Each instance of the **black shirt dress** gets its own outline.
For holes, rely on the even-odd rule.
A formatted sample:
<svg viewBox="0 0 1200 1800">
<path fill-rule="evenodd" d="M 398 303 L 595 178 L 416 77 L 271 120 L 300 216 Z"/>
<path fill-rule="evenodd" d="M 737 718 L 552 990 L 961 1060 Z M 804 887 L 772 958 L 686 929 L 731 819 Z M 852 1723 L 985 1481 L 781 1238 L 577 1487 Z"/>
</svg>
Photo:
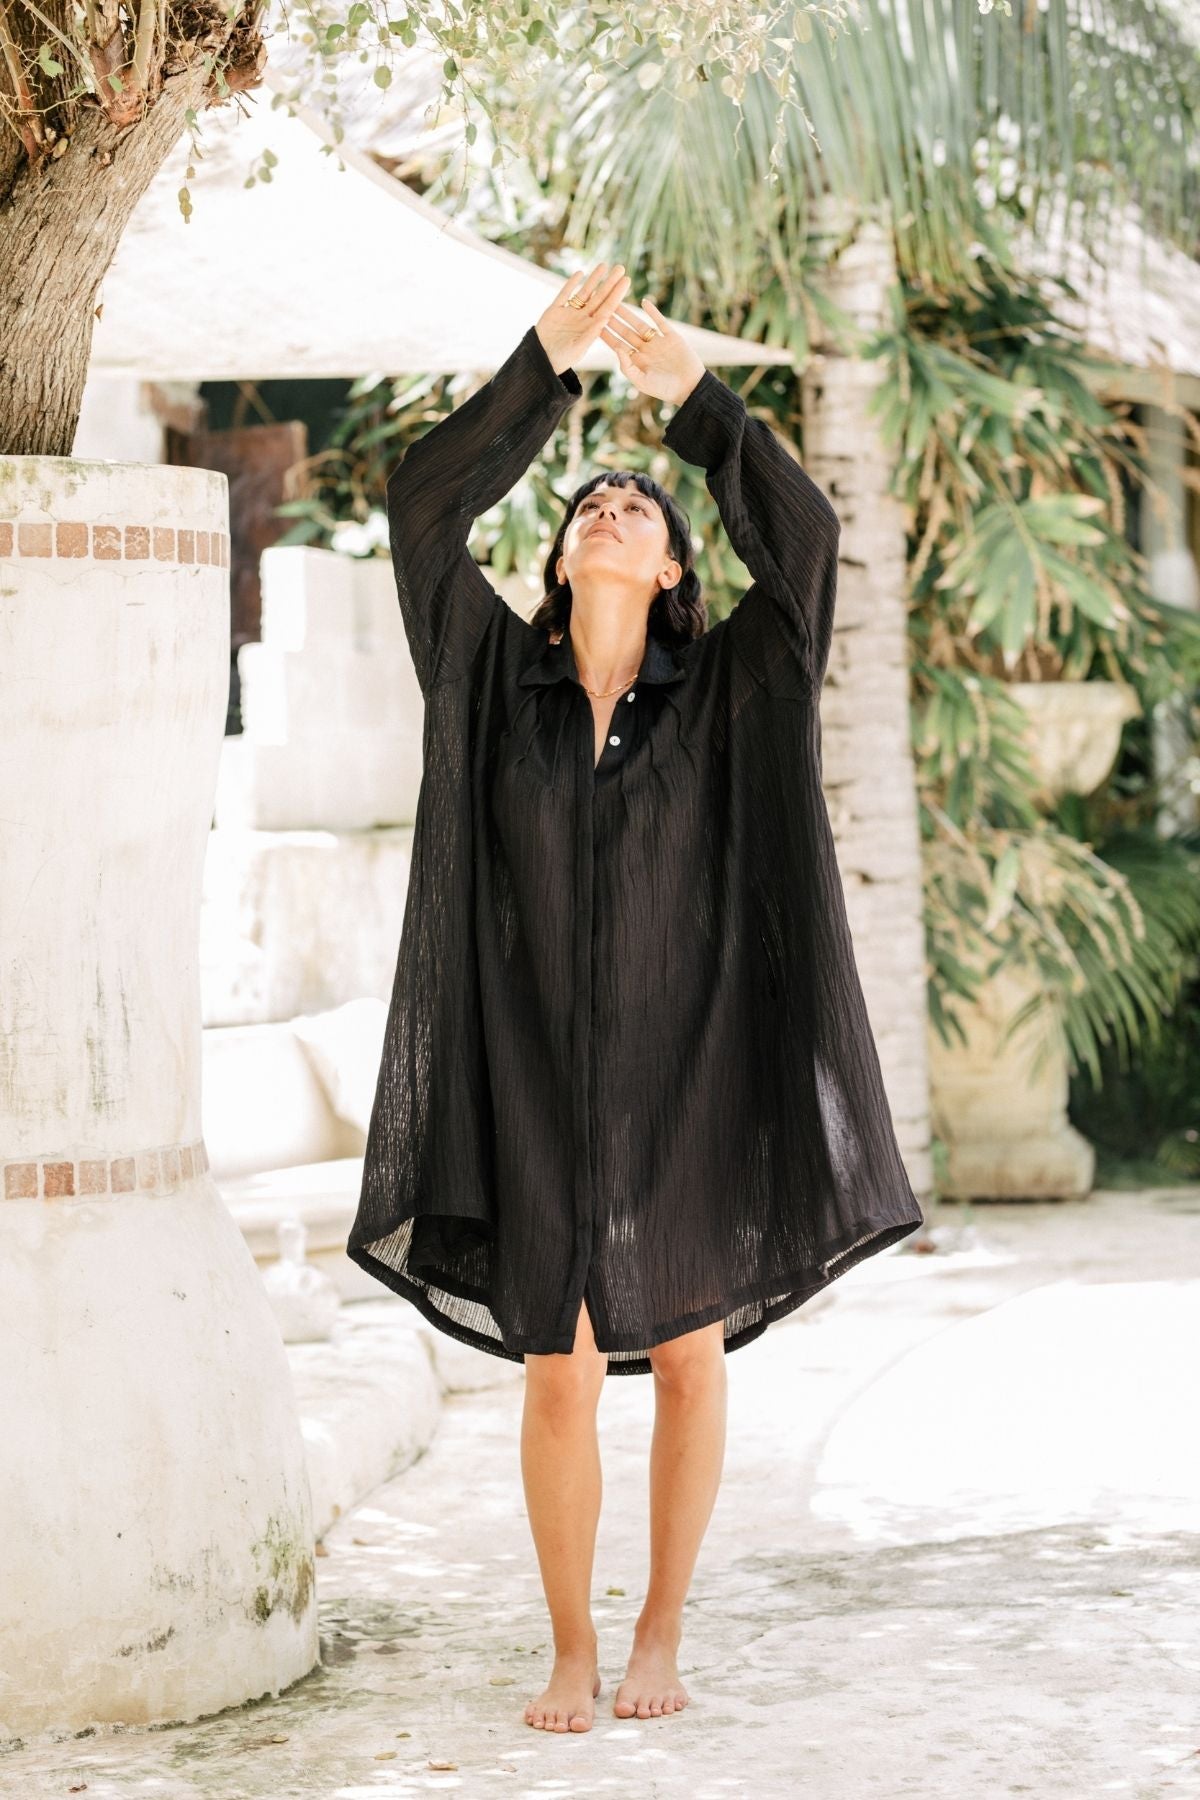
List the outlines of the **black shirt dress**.
<svg viewBox="0 0 1200 1800">
<path fill-rule="evenodd" d="M 649 637 L 634 686 L 618 700 L 598 764 L 593 714 L 569 643 L 527 623 L 499 597 L 466 547 L 474 519 L 514 487 L 582 388 L 573 370 L 556 374 L 532 327 L 490 381 L 410 447 L 386 486 L 390 539 L 402 618 L 424 699 L 423 768 L 399 954 L 348 1255 L 451 1336 L 503 1358 L 572 1351 L 581 1302 L 612 1374 L 649 1373 L 652 1346 L 721 1319 L 726 1352 L 748 1343 L 860 1260 L 918 1229 L 924 1219 L 901 1162 L 857 971 L 822 787 L 818 699 L 830 646 L 840 525 L 831 504 L 768 427 L 710 370 L 671 417 L 663 443 L 704 470 L 727 534 L 753 580 L 732 614 L 680 649 Z"/>
</svg>

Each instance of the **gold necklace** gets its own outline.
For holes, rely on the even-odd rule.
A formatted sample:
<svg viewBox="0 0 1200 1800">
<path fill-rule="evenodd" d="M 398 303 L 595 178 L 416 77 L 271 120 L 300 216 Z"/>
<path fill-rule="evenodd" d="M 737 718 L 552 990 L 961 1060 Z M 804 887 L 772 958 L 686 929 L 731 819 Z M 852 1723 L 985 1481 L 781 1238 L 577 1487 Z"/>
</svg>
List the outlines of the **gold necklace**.
<svg viewBox="0 0 1200 1800">
<path fill-rule="evenodd" d="M 580 683 L 586 693 L 595 698 L 606 698 L 619 693 L 636 679 L 637 671 L 621 683 L 618 687 L 603 693 L 592 689 L 581 679 Z M 556 644 L 560 642 L 562 637 L 562 632 L 560 631 L 552 637 L 551 641 Z"/>
<path fill-rule="evenodd" d="M 621 692 L 625 688 L 627 688 L 636 677 L 636 671 L 635 675 L 628 678 L 618 687 L 603 693 L 593 690 L 584 683 L 580 682 L 584 687 L 584 691 L 592 697 L 601 698 L 610 697 Z"/>
</svg>

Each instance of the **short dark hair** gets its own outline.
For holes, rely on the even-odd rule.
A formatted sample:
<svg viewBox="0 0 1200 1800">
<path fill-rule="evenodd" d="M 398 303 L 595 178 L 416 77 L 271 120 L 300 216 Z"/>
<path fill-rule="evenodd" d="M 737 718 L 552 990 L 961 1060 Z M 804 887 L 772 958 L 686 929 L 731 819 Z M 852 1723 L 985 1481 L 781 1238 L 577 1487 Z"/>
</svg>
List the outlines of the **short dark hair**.
<svg viewBox="0 0 1200 1800">
<path fill-rule="evenodd" d="M 557 582 L 556 566 L 570 522 L 582 501 L 593 489 L 605 485 L 624 487 L 631 485 L 659 506 L 667 523 L 670 555 L 681 565 L 682 575 L 676 587 L 661 589 L 649 608 L 647 632 L 669 647 L 679 647 L 701 636 L 707 627 L 707 608 L 699 576 L 695 570 L 689 518 L 675 499 L 650 476 L 633 470 L 603 471 L 590 477 L 572 495 L 542 571 L 545 595 L 528 621 L 535 626 L 566 630 L 571 615 L 572 597 L 569 582 Z"/>
</svg>

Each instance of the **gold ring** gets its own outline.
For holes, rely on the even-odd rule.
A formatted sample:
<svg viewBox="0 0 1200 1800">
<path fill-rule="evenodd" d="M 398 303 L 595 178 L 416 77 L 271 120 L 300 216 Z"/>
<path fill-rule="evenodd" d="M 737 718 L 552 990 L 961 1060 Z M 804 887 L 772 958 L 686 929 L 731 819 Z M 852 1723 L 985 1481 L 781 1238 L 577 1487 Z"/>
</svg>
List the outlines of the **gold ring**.
<svg viewBox="0 0 1200 1800">
<path fill-rule="evenodd" d="M 580 310 L 584 309 L 584 303 L 583 299 L 577 296 L 573 296 L 568 299 L 566 303 L 567 305 Z"/>
<path fill-rule="evenodd" d="M 640 334 L 644 342 L 648 342 L 660 334 L 659 330 L 656 326 L 651 325 L 648 330 L 644 331 Z"/>
</svg>

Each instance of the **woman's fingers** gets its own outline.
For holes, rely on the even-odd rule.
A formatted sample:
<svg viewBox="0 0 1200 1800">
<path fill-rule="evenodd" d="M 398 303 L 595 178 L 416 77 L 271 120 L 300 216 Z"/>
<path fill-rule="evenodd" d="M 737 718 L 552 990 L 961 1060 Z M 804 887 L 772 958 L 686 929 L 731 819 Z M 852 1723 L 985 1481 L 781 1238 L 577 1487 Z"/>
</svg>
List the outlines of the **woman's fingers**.
<svg viewBox="0 0 1200 1800">
<path fill-rule="evenodd" d="M 582 300 L 584 309 L 596 310 L 609 300 L 617 289 L 630 286 L 631 280 L 620 263 L 610 266 L 602 262 L 583 272 L 578 271 L 566 278 L 555 297 L 559 302 L 570 298 Z M 618 302 L 616 309 L 624 323 L 641 332 L 650 321 L 666 332 L 672 326 L 651 299 L 643 303 L 647 313 L 654 314 L 653 320 Z"/>
<path fill-rule="evenodd" d="M 556 296 L 556 300 L 565 301 L 569 298 L 582 298 L 587 295 L 598 278 L 599 272 L 605 265 L 601 264 L 588 271 L 577 271 L 568 276 Z"/>
<path fill-rule="evenodd" d="M 619 356 L 622 351 L 628 354 L 633 347 L 613 331 L 610 326 L 603 326 L 599 335 L 617 351 Z"/>
<path fill-rule="evenodd" d="M 623 265 L 617 264 L 610 269 L 606 263 L 599 263 L 581 277 L 578 273 L 567 280 L 557 298 L 582 302 L 582 310 L 594 312 L 605 305 L 613 295 L 629 285 L 630 279 L 625 273 Z"/>
<path fill-rule="evenodd" d="M 635 328 L 628 325 L 622 320 L 618 319 L 614 316 L 609 319 L 608 328 L 628 350 L 632 351 L 644 350 L 647 346 Z"/>
<path fill-rule="evenodd" d="M 640 337 L 650 324 L 655 324 L 665 336 L 671 329 L 671 322 L 663 317 L 651 300 L 640 303 L 645 307 L 652 310 L 656 317 L 645 316 L 624 305 L 617 308 L 622 322 L 631 327 Z"/>
<path fill-rule="evenodd" d="M 611 312 L 619 304 L 622 295 L 629 287 L 631 279 L 624 271 L 622 265 L 617 265 L 610 276 L 602 284 L 594 297 L 593 313 Z"/>
</svg>

